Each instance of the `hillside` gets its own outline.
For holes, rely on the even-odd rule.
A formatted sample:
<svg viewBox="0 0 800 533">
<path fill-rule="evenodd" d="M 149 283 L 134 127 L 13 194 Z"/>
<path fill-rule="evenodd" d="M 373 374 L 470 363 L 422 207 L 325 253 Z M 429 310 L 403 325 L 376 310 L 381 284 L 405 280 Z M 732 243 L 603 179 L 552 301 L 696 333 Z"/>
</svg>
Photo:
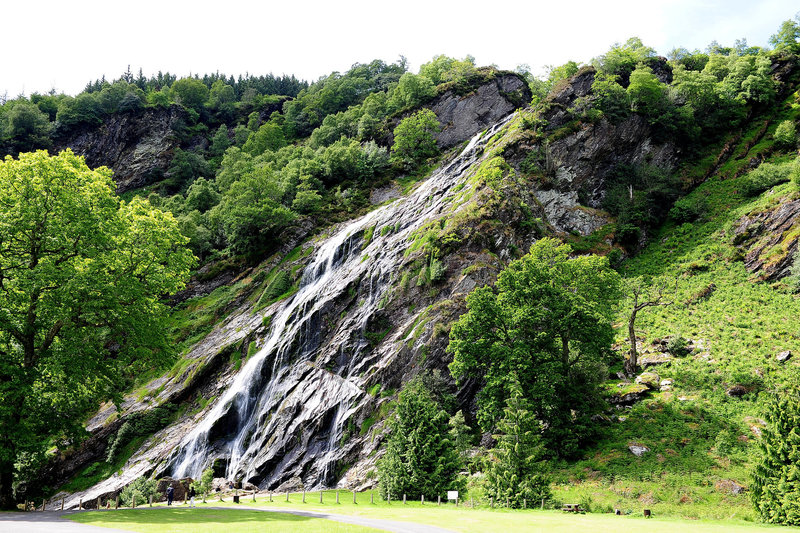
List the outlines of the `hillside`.
<svg viewBox="0 0 800 533">
<path fill-rule="evenodd" d="M 212 79 L 176 91 L 171 83 L 99 85 L 109 99 L 122 86 L 115 104 L 88 117 L 74 118 L 81 95 L 58 109 L 46 138 L 4 129 L 3 150 L 13 154 L 25 148 L 74 149 L 92 165 L 111 165 L 123 198 L 141 197 L 175 216 L 199 262 L 187 289 L 170 297 L 169 339 L 176 353 L 166 366 L 124 374 L 125 398 L 87 414 L 86 438 L 76 445 L 52 444 L 47 463 L 34 478 L 20 480 L 28 494 L 65 496 L 69 507 L 114 496 L 139 477 L 199 478 L 204 470 L 251 487 L 278 491 L 328 487 L 371 488 L 390 428 L 386 422 L 407 382 L 421 375 L 451 416 L 460 410 L 471 428 L 473 472 L 493 442 L 493 428 L 480 427 L 481 378 L 452 379 L 449 337 L 454 322 L 467 310 L 466 296 L 477 287 L 493 284 L 503 269 L 548 235 L 570 244 L 574 253 L 605 255 L 629 288 L 637 281 L 664 288 L 664 304 L 641 311 L 636 322 L 640 377 L 624 375 L 630 302 L 627 295 L 618 302 L 614 345 L 597 363 L 603 408 L 569 413 L 585 433 L 571 449 L 551 449 L 546 459 L 553 475 L 553 503 L 570 500 L 598 510 L 651 508 L 657 513 L 699 517 L 756 519 L 746 492 L 769 395 L 795 385 L 800 364 L 797 286 L 794 258 L 800 233 L 797 144 L 783 141 L 778 129 L 800 121 L 800 57 L 795 49 L 698 52 L 667 60 L 633 39 L 587 66 L 567 65 L 546 81 L 439 56 L 415 75 L 376 61 L 307 85 L 288 81 L 281 94 L 262 92 L 263 85 Z M 402 148 L 403 126 L 432 117 L 406 152 Z M 0 114 L 9 120 L 31 103 L 15 103 Z M 470 496 L 483 496 L 478 477 L 467 480 Z M 419 151 L 429 134 L 433 151 Z M 192 88 L 206 99 L 192 103 Z"/>
</svg>

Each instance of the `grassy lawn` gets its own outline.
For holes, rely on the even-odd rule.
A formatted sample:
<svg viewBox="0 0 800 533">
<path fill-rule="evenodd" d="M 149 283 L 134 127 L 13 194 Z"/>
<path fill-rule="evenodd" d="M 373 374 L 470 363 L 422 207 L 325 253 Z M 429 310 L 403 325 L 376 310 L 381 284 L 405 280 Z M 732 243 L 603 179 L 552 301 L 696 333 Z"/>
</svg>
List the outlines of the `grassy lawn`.
<svg viewBox="0 0 800 533">
<path fill-rule="evenodd" d="M 70 520 L 95 526 L 123 529 L 144 533 L 159 533 L 163 532 L 176 533 L 229 533 L 234 531 L 238 533 L 255 532 L 263 533 L 322 532 L 328 533 L 361 532 L 375 532 L 375 529 L 339 523 L 328 520 L 242 509 L 231 509 L 227 510 L 176 508 L 169 509 L 159 508 L 154 509 L 120 510 L 115 511 L 85 512 L 67 516 Z"/>
<path fill-rule="evenodd" d="M 228 507 L 243 510 L 256 507 L 260 509 L 296 509 L 362 517 L 428 524 L 459 532 L 472 533 L 504 531 L 525 532 L 595 532 L 600 531 L 666 533 L 690 532 L 711 533 L 779 530 L 775 527 L 739 520 L 689 520 L 660 516 L 656 511 L 652 519 L 643 519 L 641 515 L 617 516 L 607 513 L 590 513 L 582 515 L 573 515 L 551 510 L 510 511 L 498 508 L 492 510 L 485 506 L 474 509 L 445 504 L 440 507 L 434 502 L 422 505 L 417 500 L 403 505 L 402 501 L 394 501 L 390 504 L 379 499 L 377 492 L 372 504 L 370 491 L 357 494 L 357 503 L 353 504 L 352 492 L 340 491 L 338 505 L 336 501 L 336 491 L 324 491 L 323 504 L 319 503 L 319 492 L 307 493 L 303 504 L 301 494 L 291 493 L 287 503 L 285 493 L 273 494 L 271 503 L 268 495 L 259 492 L 254 503 L 251 495 L 241 496 L 241 504 L 235 505 L 227 495 L 222 503 L 215 497 L 209 497 L 206 504 L 199 503 L 200 509 L 178 509 L 181 518 L 209 507 Z M 117 522 L 107 523 L 90 522 L 95 525 L 106 525 L 146 532 L 175 531 L 189 531 L 193 529 L 173 529 L 173 524 L 162 522 L 159 530 L 151 521 L 146 523 L 152 529 L 143 529 L 140 523 Z M 223 523 L 249 524 L 258 518 L 248 518 L 241 522 L 222 522 L 225 511 L 208 510 L 212 514 L 207 529 L 196 529 L 199 522 L 193 522 L 196 531 L 214 531 Z M 307 531 L 362 531 L 355 526 L 340 524 L 341 529 L 312 529 L 318 525 L 302 518 L 300 522 L 287 521 L 288 526 L 295 524 Z M 263 520 L 265 525 L 278 523 L 279 518 L 269 513 L 264 513 L 271 518 Z M 780 531 L 800 531 L 800 528 L 781 528 Z M 330 522 L 320 521 L 320 527 L 326 527 Z M 99 520 L 104 520 L 104 514 L 97 514 Z M 275 530 L 294 531 L 280 528 Z M 175 520 L 176 526 L 182 520 Z"/>
</svg>

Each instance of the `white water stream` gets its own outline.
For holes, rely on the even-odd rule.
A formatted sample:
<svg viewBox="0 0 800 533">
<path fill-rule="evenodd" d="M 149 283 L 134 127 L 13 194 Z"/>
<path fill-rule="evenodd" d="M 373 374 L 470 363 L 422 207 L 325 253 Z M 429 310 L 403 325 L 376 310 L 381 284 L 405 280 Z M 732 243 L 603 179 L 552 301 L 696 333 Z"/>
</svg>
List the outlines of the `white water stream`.
<svg viewBox="0 0 800 533">
<path fill-rule="evenodd" d="M 337 355 L 337 375 L 322 369 L 314 364 L 320 348 L 320 316 L 349 287 L 358 286 L 361 300 L 346 317 L 346 325 L 337 331 L 363 330 L 369 318 L 376 312 L 385 293 L 399 277 L 411 233 L 447 212 L 456 185 L 464 183 L 472 167 L 482 154 L 483 144 L 508 121 L 508 117 L 483 134 L 476 135 L 458 157 L 439 170 L 407 196 L 375 210 L 343 227 L 320 245 L 305 270 L 299 291 L 276 311 L 272 318 L 270 331 L 261 349 L 247 361 L 224 394 L 202 420 L 184 439 L 171 459 L 173 477 L 198 477 L 214 458 L 224 458 L 227 462 L 227 478 L 270 479 L 270 472 L 297 461 L 297 452 L 281 437 L 320 417 L 320 413 L 331 413 L 323 429 L 328 438 L 315 442 L 319 476 L 314 483 L 327 484 L 336 460 L 344 424 L 352 413 L 354 400 L 364 395 L 360 376 L 372 361 L 355 353 Z M 331 343 L 344 346 L 349 336 L 338 334 Z M 375 227 L 371 241 L 365 247 L 364 230 Z"/>
</svg>

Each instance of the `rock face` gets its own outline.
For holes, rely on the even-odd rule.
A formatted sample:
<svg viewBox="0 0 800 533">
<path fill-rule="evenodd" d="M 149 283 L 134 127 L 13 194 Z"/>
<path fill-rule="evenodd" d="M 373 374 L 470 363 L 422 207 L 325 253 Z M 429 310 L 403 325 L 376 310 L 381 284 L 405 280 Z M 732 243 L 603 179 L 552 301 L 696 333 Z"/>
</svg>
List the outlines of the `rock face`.
<svg viewBox="0 0 800 533">
<path fill-rule="evenodd" d="M 69 147 L 76 153 L 85 157 L 88 167 L 106 166 L 113 170 L 118 193 L 147 185 L 161 178 L 169 165 L 174 151 L 180 144 L 174 130 L 188 118 L 185 111 L 180 106 L 174 105 L 168 108 L 149 108 L 138 113 L 119 113 L 112 116 L 98 127 L 84 129 L 58 140 L 53 150 L 55 153 Z"/>
<path fill-rule="evenodd" d="M 800 198 L 785 202 L 781 202 L 771 208 L 746 215 L 738 220 L 733 230 L 733 241 L 740 249 L 744 255 L 744 265 L 750 272 L 758 273 L 761 280 L 774 281 L 789 275 L 795 253 L 798 247 L 797 236 L 787 240 L 787 236 L 794 235 L 800 223 Z M 781 253 L 771 253 L 777 250 Z"/>
<path fill-rule="evenodd" d="M 586 235 L 609 222 L 608 216 L 599 210 L 602 204 L 609 174 L 623 166 L 651 165 L 670 173 L 677 165 L 679 151 L 671 142 L 657 143 L 653 141 L 649 124 L 640 115 L 632 114 L 622 122 L 613 123 L 603 118 L 594 122 L 584 122 L 578 109 L 584 101 L 591 101 L 595 69 L 587 66 L 554 90 L 545 103 L 543 133 L 550 135 L 550 142 L 535 141 L 531 144 L 521 143 L 516 158 L 510 153 L 510 159 L 520 168 L 523 161 L 533 153 L 538 154 L 538 163 L 544 174 L 543 181 L 534 193 L 544 208 L 548 222 L 558 231 Z"/>
<path fill-rule="evenodd" d="M 429 108 L 436 113 L 442 128 L 437 137 L 437 144 L 442 149 L 447 149 L 467 140 L 477 133 L 485 129 L 513 111 L 521 104 L 530 103 L 532 95 L 525 80 L 513 73 L 498 74 L 493 80 L 478 87 L 475 92 L 465 96 L 460 96 L 454 91 L 449 91 L 438 97 Z"/>
<path fill-rule="evenodd" d="M 198 397 L 215 398 L 149 438 L 116 476 L 70 498 L 66 507 L 116 491 L 141 475 L 199 478 L 202 470 L 220 458 L 226 469 L 224 478 L 270 490 L 282 487 L 362 486 L 364 478 L 346 473 L 372 470 L 385 434 L 381 421 L 393 393 L 421 370 L 447 370 L 447 325 L 465 310 L 464 296 L 475 287 L 490 283 L 515 249 L 528 249 L 541 230 L 522 221 L 540 218 L 586 233 L 605 221 L 603 213 L 578 204 L 577 191 L 597 190 L 598 199 L 603 193 L 602 178 L 593 174 L 593 164 L 601 173 L 623 162 L 653 160 L 668 164 L 675 152 L 647 141 L 648 126 L 634 117 L 624 124 L 590 123 L 548 145 L 557 179 L 553 186 L 535 190 L 511 171 L 497 191 L 470 180 L 493 153 L 483 148 L 497 132 L 514 130 L 515 122 L 498 122 L 484 135 L 475 135 L 460 155 L 451 157 L 413 192 L 333 230 L 311 244 L 314 252 L 302 258 L 303 278 L 297 293 L 260 311 L 246 298 L 210 334 L 191 349 L 185 369 L 178 376 L 165 376 L 148 385 L 149 406 L 131 394 L 122 405 L 123 417 L 164 402 L 181 403 Z M 516 75 L 499 75 L 467 96 L 445 93 L 436 102 L 448 136 L 440 142 L 458 144 L 513 110 L 521 94 L 530 98 L 523 81 Z M 447 234 L 454 247 L 442 259 L 443 278 L 433 282 L 421 276 L 420 266 L 427 265 L 428 251 L 410 247 L 420 235 L 465 217 L 469 222 Z M 474 400 L 479 383 L 473 380 L 457 388 L 453 382 L 447 384 L 466 413 L 474 410 Z M 577 75 L 559 97 L 565 102 L 588 93 L 594 71 Z M 246 350 L 251 340 L 258 349 L 237 371 L 226 364 L 234 350 Z M 92 432 L 102 432 L 113 411 L 110 406 L 95 415 L 87 427 Z M 633 403 L 649 389 L 635 383 L 616 404 Z M 535 197 L 552 195 L 549 207 Z M 600 141 L 591 138 L 591 131 L 603 136 Z M 574 215 L 560 217 L 565 210 Z"/>
</svg>

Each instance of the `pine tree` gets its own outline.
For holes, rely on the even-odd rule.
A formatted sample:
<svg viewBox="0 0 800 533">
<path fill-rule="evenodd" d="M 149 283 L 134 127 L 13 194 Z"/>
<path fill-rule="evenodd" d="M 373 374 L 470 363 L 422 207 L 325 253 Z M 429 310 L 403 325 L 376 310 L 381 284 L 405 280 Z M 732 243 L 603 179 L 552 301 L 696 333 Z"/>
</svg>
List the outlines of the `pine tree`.
<svg viewBox="0 0 800 533">
<path fill-rule="evenodd" d="M 540 426 L 528 404 L 517 381 L 512 387 L 511 397 L 507 399 L 503 417 L 497 424 L 498 433 L 494 437 L 498 443 L 489 453 L 486 476 L 486 487 L 487 495 L 502 503 L 508 501 L 511 507 L 518 508 L 523 507 L 523 500 L 530 502 L 539 501 L 550 496 L 549 482 L 541 461 L 544 451 L 540 435 Z"/>
<path fill-rule="evenodd" d="M 436 403 L 431 393 L 425 386 L 421 378 L 414 378 L 400 394 L 395 412 L 389 421 L 390 433 L 387 440 L 386 453 L 378 462 L 378 470 L 381 494 L 385 497 L 388 493 L 393 498 L 400 498 L 404 494 L 415 500 L 423 495 L 430 499 L 443 494 L 448 490 L 458 490 L 464 482 L 456 479 L 462 466 L 459 454 L 448 436 L 449 429 L 448 416 Z"/>
<path fill-rule="evenodd" d="M 772 400 L 767 416 L 768 426 L 764 431 L 759 445 L 761 456 L 755 467 L 751 487 L 751 497 L 755 507 L 765 522 L 796 526 L 800 525 L 800 394 L 793 392 L 782 397 L 777 397 Z"/>
</svg>

